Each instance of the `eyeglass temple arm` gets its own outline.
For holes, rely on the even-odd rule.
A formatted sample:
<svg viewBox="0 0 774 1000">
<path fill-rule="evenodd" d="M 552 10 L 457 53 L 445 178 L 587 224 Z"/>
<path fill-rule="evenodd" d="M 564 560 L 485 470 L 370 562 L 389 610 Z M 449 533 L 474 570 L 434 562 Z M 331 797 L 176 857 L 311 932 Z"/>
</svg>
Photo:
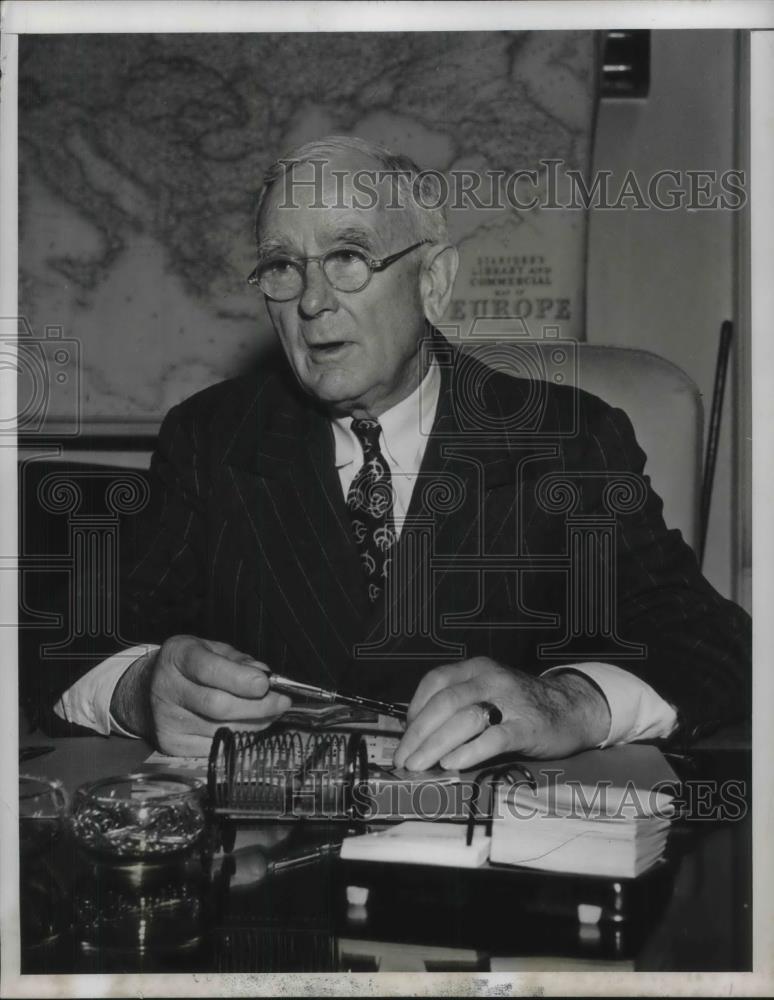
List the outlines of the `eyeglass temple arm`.
<svg viewBox="0 0 774 1000">
<path fill-rule="evenodd" d="M 396 253 L 390 255 L 384 258 L 372 258 L 368 259 L 369 266 L 373 270 L 381 270 L 385 268 L 418 247 L 433 242 L 428 239 L 423 239 Z"/>
</svg>

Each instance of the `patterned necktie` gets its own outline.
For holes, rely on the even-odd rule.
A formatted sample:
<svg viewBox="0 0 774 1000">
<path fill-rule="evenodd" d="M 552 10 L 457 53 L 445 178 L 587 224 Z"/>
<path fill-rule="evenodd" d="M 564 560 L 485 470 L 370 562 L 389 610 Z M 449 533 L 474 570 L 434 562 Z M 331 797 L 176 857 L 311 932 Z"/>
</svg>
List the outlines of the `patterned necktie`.
<svg viewBox="0 0 774 1000">
<path fill-rule="evenodd" d="M 389 467 L 379 447 L 379 439 L 382 428 L 378 421 L 371 419 L 352 419 L 351 428 L 362 446 L 364 462 L 354 479 L 348 492 L 346 503 L 351 515 L 354 536 L 361 558 L 367 582 L 369 601 L 374 602 L 379 598 L 387 576 L 390 560 L 388 552 L 396 539 L 393 517 L 393 491 Z"/>
</svg>

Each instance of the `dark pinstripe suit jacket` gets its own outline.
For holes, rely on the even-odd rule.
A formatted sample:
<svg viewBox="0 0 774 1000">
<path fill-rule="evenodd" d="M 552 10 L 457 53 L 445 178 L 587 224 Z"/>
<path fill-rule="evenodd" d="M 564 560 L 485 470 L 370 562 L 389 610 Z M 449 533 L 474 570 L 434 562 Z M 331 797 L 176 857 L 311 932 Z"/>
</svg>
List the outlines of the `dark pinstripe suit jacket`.
<svg viewBox="0 0 774 1000">
<path fill-rule="evenodd" d="M 677 707 L 687 733 L 749 712 L 749 619 L 738 607 L 722 599 L 701 576 L 691 549 L 663 524 L 660 501 L 641 476 L 645 459 L 624 413 L 581 391 L 497 374 L 436 338 L 435 351 L 443 372 L 437 415 L 392 567 L 393 590 L 385 605 L 369 608 L 334 460 L 332 435 L 327 418 L 298 389 L 283 364 L 209 388 L 171 410 L 163 424 L 151 468 L 155 498 L 139 553 L 121 583 L 122 635 L 128 641 L 159 641 L 182 632 L 222 640 L 301 680 L 408 701 L 422 675 L 434 665 L 480 654 L 535 673 L 557 663 L 596 659 L 617 664 L 641 676 Z"/>
</svg>

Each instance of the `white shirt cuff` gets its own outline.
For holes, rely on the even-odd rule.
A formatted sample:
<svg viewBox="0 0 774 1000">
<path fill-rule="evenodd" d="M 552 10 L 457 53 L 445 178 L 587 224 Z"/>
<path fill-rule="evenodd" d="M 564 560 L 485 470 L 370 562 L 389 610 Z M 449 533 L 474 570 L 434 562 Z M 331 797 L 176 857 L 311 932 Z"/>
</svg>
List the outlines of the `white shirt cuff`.
<svg viewBox="0 0 774 1000">
<path fill-rule="evenodd" d="M 113 693 L 118 682 L 128 668 L 138 659 L 158 649 L 157 645 L 149 644 L 136 646 L 120 651 L 97 665 L 63 693 L 54 707 L 54 713 L 65 721 L 92 729 L 105 736 L 115 733 L 133 738 L 137 737 L 120 726 L 112 716 L 110 710 Z"/>
<path fill-rule="evenodd" d="M 552 667 L 541 676 L 568 669 L 584 674 L 598 686 L 607 700 L 611 718 L 610 728 L 607 738 L 600 744 L 599 748 L 640 740 L 668 738 L 677 726 L 677 713 L 673 706 L 660 697 L 652 687 L 635 675 L 619 667 L 607 663 L 590 662 L 585 663 Z"/>
</svg>

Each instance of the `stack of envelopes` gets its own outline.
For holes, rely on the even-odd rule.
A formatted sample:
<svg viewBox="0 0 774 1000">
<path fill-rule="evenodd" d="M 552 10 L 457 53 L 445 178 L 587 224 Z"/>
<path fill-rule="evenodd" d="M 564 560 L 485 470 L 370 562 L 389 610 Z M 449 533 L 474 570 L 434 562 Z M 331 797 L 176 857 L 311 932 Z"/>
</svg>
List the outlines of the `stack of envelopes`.
<svg viewBox="0 0 774 1000">
<path fill-rule="evenodd" d="M 638 788 L 632 782 L 620 787 L 606 783 L 553 782 L 542 779 L 534 789 L 524 784 L 499 790 L 492 830 L 490 862 L 552 871 L 623 878 L 636 877 L 651 868 L 663 857 L 671 820 L 675 812 L 672 795 L 662 791 Z"/>
</svg>

